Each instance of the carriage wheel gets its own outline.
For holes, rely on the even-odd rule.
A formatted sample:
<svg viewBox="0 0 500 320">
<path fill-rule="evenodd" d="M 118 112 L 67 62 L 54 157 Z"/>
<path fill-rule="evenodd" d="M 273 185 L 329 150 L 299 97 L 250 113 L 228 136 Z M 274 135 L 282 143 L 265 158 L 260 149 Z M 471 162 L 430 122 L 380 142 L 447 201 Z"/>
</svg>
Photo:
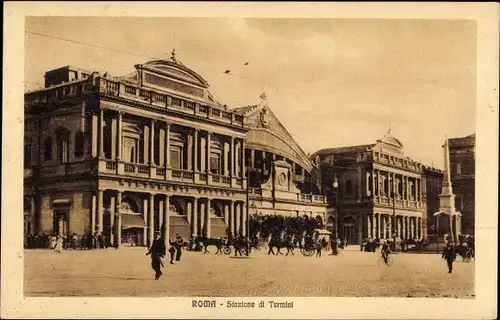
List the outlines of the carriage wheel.
<svg viewBox="0 0 500 320">
<path fill-rule="evenodd" d="M 229 255 L 231 252 L 231 248 L 227 246 L 226 245 L 223 249 L 223 253 L 227 255 Z"/>
<path fill-rule="evenodd" d="M 301 248 L 301 251 L 302 255 L 307 256 L 312 256 L 314 254 L 314 250 L 309 248 Z"/>
</svg>

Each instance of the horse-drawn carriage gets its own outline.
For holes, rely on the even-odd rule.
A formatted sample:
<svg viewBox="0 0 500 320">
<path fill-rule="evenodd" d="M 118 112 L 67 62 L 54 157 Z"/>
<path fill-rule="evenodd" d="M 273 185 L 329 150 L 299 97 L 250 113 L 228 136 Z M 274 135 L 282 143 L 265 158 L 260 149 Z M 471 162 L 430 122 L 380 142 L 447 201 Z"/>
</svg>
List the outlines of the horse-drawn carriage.
<svg viewBox="0 0 500 320">
<path fill-rule="evenodd" d="M 243 255 L 249 255 L 252 249 L 259 249 L 258 241 L 253 241 L 242 238 L 238 238 L 228 239 L 228 237 L 222 237 L 218 238 L 199 238 L 200 247 L 202 247 L 203 254 L 209 253 L 208 248 L 210 246 L 216 246 L 217 250 L 216 254 L 221 253 L 228 255 L 231 254 L 233 249 L 239 252 Z"/>
</svg>

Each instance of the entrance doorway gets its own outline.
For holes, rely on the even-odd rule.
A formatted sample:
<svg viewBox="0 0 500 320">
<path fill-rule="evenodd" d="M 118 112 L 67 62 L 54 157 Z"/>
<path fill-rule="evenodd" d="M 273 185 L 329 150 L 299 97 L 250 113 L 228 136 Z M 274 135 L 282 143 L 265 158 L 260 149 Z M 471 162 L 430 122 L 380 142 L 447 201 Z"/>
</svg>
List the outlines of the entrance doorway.
<svg viewBox="0 0 500 320">
<path fill-rule="evenodd" d="M 53 234 L 56 235 L 66 235 L 68 231 L 68 210 L 63 210 L 59 209 L 55 211 L 54 210 L 53 227 Z"/>
<path fill-rule="evenodd" d="M 349 244 L 355 244 L 356 242 L 356 236 L 357 232 L 356 219 L 352 217 L 347 217 L 343 219 L 342 220 L 342 229 L 343 235 L 342 233 L 342 238 L 347 240 Z"/>
</svg>

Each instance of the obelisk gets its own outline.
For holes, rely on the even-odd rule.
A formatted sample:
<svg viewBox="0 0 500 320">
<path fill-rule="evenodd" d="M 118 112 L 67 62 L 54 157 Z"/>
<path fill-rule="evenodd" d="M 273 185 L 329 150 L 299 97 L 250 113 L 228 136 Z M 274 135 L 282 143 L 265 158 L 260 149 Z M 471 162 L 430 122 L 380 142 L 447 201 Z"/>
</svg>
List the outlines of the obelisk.
<svg viewBox="0 0 500 320">
<path fill-rule="evenodd" d="M 439 216 L 444 215 L 449 217 L 449 229 L 451 240 L 454 242 L 458 240 L 458 229 L 460 228 L 458 218 L 460 216 L 460 212 L 457 212 L 455 206 L 455 195 L 453 194 L 451 178 L 450 170 L 449 153 L 449 144 L 447 138 L 443 146 L 444 150 L 444 166 L 442 187 L 441 194 L 438 196 L 440 205 L 439 207 L 439 211 L 434 214 L 435 217 L 436 215 L 439 222 Z M 455 226 L 453 226 L 453 222 L 455 222 Z"/>
</svg>

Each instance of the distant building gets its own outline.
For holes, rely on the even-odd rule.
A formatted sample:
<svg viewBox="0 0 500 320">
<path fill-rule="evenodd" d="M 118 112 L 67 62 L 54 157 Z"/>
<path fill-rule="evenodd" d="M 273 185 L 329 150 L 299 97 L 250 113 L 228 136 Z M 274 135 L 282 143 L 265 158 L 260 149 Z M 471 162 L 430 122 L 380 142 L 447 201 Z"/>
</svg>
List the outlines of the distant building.
<svg viewBox="0 0 500 320">
<path fill-rule="evenodd" d="M 327 213 L 327 227 L 342 238 L 347 238 L 350 243 L 359 243 L 365 238 L 393 239 L 394 234 L 401 239 L 418 239 L 425 238 L 427 233 L 425 226 L 428 214 L 425 204 L 425 167 L 420 163 L 405 156 L 402 143 L 389 132 L 383 137 L 372 144 L 355 146 L 323 149 L 316 152 L 312 156 L 316 163 L 320 163 L 322 188 L 324 195 L 328 197 L 329 207 Z M 338 232 L 335 228 L 335 219 L 338 214 Z M 339 187 L 333 188 L 336 180 Z M 395 223 L 393 215 L 394 211 L 396 216 Z"/>
<path fill-rule="evenodd" d="M 435 229 L 438 227 L 441 235 L 449 230 L 446 224 L 437 224 L 434 215 L 435 212 L 439 211 L 439 196 L 441 193 L 441 189 L 443 178 L 443 171 L 432 166 L 424 166 L 423 171 L 423 185 L 425 185 L 424 204 L 426 210 L 426 214 L 424 220 L 424 225 L 427 231 L 427 235 L 435 235 L 437 230 Z"/>
<path fill-rule="evenodd" d="M 453 191 L 455 195 L 455 207 L 457 211 L 461 212 L 462 230 L 462 234 L 474 234 L 475 208 L 475 133 L 465 137 L 448 139 L 449 145 L 451 177 L 453 187 Z"/>
</svg>

